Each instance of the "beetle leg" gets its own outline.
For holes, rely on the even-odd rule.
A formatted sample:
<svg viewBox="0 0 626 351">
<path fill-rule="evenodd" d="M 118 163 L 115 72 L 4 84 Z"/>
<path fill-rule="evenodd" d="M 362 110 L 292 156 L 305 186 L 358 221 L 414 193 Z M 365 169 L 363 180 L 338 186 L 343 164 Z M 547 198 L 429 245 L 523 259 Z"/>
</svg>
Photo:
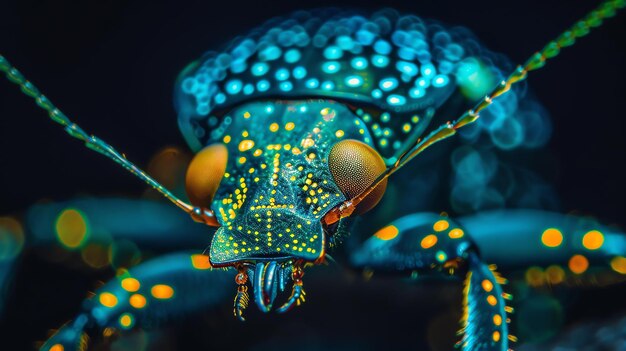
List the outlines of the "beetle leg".
<svg viewBox="0 0 626 351">
<path fill-rule="evenodd" d="M 501 284 L 506 281 L 481 260 L 473 243 L 460 227 L 448 218 L 433 213 L 420 213 L 404 217 L 381 229 L 365 242 L 363 246 L 352 255 L 351 260 L 356 267 L 391 272 L 403 271 L 412 272 L 416 271 L 426 275 L 443 276 L 465 272 L 462 268 L 466 267 L 464 296 L 464 316 L 461 321 L 463 337 L 459 343 L 463 351 L 476 350 L 507 350 L 509 339 L 516 339 L 508 334 L 508 330 L 506 312 L 511 309 L 505 305 L 505 299 L 511 296 L 502 292 Z"/>
<path fill-rule="evenodd" d="M 108 336 L 114 333 L 131 329 L 136 326 L 151 328 L 196 310 L 218 305 L 230 296 L 230 289 L 224 288 L 232 283 L 232 273 L 219 269 L 212 269 L 206 256 L 183 253 L 174 253 L 147 262 L 130 269 L 125 273 L 113 279 L 98 289 L 93 296 L 84 301 L 82 311 L 75 319 L 64 326 L 41 347 L 41 351 L 74 350 L 85 350 L 88 337 L 97 339 L 101 335 Z"/>
<path fill-rule="evenodd" d="M 508 334 L 506 313 L 513 310 L 504 304 L 511 296 L 503 292 L 501 286 L 505 281 L 486 262 L 494 263 L 513 276 L 523 275 L 531 286 L 560 284 L 570 280 L 576 283 L 588 281 L 601 284 L 622 281 L 626 278 L 626 235 L 614 228 L 604 226 L 591 219 L 536 210 L 502 210 L 481 213 L 458 219 L 458 224 L 445 217 L 429 213 L 418 213 L 400 218 L 377 232 L 369 239 L 351 257 L 353 264 L 358 267 L 386 271 L 417 271 L 426 274 L 453 274 L 462 264 L 466 264 L 464 297 L 463 338 L 460 342 L 463 350 L 506 350 L 508 340 L 516 341 L 515 337 Z M 533 268 L 527 270 L 529 261 L 533 263 Z"/>
</svg>

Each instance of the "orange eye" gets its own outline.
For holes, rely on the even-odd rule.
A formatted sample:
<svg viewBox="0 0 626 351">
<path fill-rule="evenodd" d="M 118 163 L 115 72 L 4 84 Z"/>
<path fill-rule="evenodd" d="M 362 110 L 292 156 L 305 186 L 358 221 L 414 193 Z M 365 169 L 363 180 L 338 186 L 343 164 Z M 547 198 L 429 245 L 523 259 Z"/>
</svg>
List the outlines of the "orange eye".
<svg viewBox="0 0 626 351">
<path fill-rule="evenodd" d="M 190 201 L 194 205 L 199 207 L 208 208 L 214 196 L 225 173 L 228 157 L 228 149 L 222 144 L 213 144 L 206 147 L 196 154 L 189 165 L 186 175 L 186 191 Z"/>
<path fill-rule="evenodd" d="M 339 142 L 334 145 L 330 152 L 328 162 L 330 171 L 337 185 L 348 199 L 355 197 L 367 189 L 378 176 L 386 170 L 386 166 L 382 158 L 377 151 L 368 145 L 360 141 L 347 139 Z M 354 212 L 356 214 L 363 214 L 375 206 L 381 199 L 386 189 L 387 181 L 386 178 L 382 183 L 365 198 L 357 207 Z"/>
</svg>

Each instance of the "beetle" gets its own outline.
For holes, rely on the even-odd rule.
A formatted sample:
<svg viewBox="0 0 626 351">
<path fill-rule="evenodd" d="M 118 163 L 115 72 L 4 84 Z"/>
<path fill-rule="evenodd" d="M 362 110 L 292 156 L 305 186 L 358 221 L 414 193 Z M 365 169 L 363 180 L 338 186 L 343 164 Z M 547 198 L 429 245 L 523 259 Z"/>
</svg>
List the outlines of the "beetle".
<svg viewBox="0 0 626 351">
<path fill-rule="evenodd" d="M 242 161 L 242 158 L 247 157 L 241 155 L 234 161 L 231 155 L 234 153 L 251 151 L 254 144 L 254 140 L 241 138 L 248 138 L 242 135 L 234 141 L 230 140 L 227 142 L 226 137 L 230 135 L 224 135 L 222 140 L 226 145 L 230 145 L 227 153 L 224 146 L 211 146 L 200 153 L 196 157 L 190 168 L 191 179 L 188 183 L 190 187 L 190 197 L 197 197 L 191 201 L 194 203 L 206 203 L 210 197 L 211 198 L 216 187 L 216 183 L 220 183 L 221 179 L 215 180 L 218 178 L 215 174 L 220 174 L 227 170 L 231 167 L 231 169 L 237 168 L 237 163 L 244 165 L 245 163 L 247 166 L 247 159 Z M 270 251 L 264 251 L 262 256 L 274 258 L 269 263 L 263 262 L 256 264 L 254 272 L 248 266 L 248 262 L 238 267 L 239 273 L 239 278 L 238 280 L 240 287 L 236 304 L 236 313 L 240 318 L 242 308 L 246 299 L 245 292 L 245 281 L 247 275 L 256 277 L 255 282 L 255 299 L 257 303 L 262 309 L 269 310 L 273 302 L 275 285 L 272 282 L 274 278 L 271 278 L 276 274 L 281 275 L 281 271 L 287 271 L 287 273 L 291 273 L 291 277 L 294 286 L 292 299 L 290 297 L 288 304 L 278 310 L 284 310 L 290 307 L 294 302 L 298 301 L 302 293 L 301 290 L 302 283 L 301 276 L 301 267 L 296 260 L 291 259 L 287 260 L 289 264 L 276 264 L 274 259 L 281 258 L 285 258 L 279 254 L 280 250 Z M 330 166 L 331 174 L 327 173 L 318 179 L 314 178 L 315 174 L 311 173 L 306 173 L 306 178 L 302 180 L 302 184 L 301 189 L 307 186 L 307 191 L 309 184 L 312 188 L 322 189 L 322 192 L 318 192 L 318 194 L 334 196 L 343 200 L 347 200 L 346 194 L 357 195 L 364 189 L 359 189 L 351 193 L 347 190 L 352 184 L 349 183 L 339 187 L 341 191 L 337 191 L 337 187 L 334 187 L 334 191 L 327 189 L 323 189 L 322 185 L 324 181 L 333 178 L 338 185 L 341 182 L 337 179 L 346 179 L 349 174 L 350 170 L 344 170 L 343 173 L 348 172 L 348 174 L 338 175 L 341 174 L 342 170 L 332 171 L 333 167 L 339 167 L 342 165 L 358 164 L 359 162 L 352 163 L 343 161 L 345 157 L 354 157 L 354 155 L 345 156 L 344 153 L 351 151 L 355 149 L 362 148 L 362 151 L 358 152 L 356 156 L 359 157 L 366 155 L 373 154 L 372 158 L 366 157 L 365 161 L 361 161 L 361 163 L 368 164 L 374 164 L 379 163 L 372 173 L 370 173 L 370 178 L 382 172 L 385 166 L 380 163 L 371 150 L 361 144 L 357 144 L 349 140 L 347 144 L 340 144 L 343 145 L 348 145 L 348 147 L 337 146 L 337 149 L 334 147 L 329 150 L 320 146 L 320 151 L 305 154 L 306 158 L 305 161 L 313 164 L 324 157 L 318 155 L 318 153 L 332 155 L 333 150 L 341 156 L 335 156 L 340 158 L 338 162 L 335 157 L 327 156 L 329 164 L 332 158 L 336 160 L 331 163 L 336 166 Z M 250 106 L 248 107 L 261 113 L 270 110 L 273 112 L 277 109 L 281 109 L 281 111 L 286 111 L 298 113 L 299 112 L 305 114 L 298 117 L 304 120 L 313 117 L 305 115 L 307 111 L 301 111 L 301 107 L 306 107 L 306 110 L 313 107 L 319 111 L 320 116 L 317 116 L 318 120 L 312 119 L 317 123 L 330 123 L 334 122 L 338 115 L 347 114 L 351 113 L 340 104 L 328 103 L 321 101 L 317 102 L 313 101 L 307 101 L 306 104 L 300 104 L 287 102 L 274 104 L 259 104 Z M 218 232 L 214 238 L 214 245 L 211 246 L 213 259 L 211 263 L 215 266 L 231 263 L 232 260 L 237 259 L 233 255 L 239 255 L 239 249 L 231 249 L 228 245 L 229 236 L 228 233 L 224 233 L 227 227 L 229 231 L 239 230 L 237 224 L 233 222 L 230 226 L 227 219 L 233 219 L 227 210 L 233 210 L 234 204 L 229 208 L 223 209 L 226 214 L 221 216 L 223 232 Z M 304 239 L 309 241 L 312 243 L 305 250 L 305 246 L 298 247 L 299 252 L 307 252 L 302 254 L 296 254 L 299 258 L 305 261 L 314 261 L 323 259 L 322 251 L 325 247 L 324 240 L 329 240 L 329 238 L 324 236 L 328 233 L 325 229 L 324 233 L 318 229 L 316 230 L 310 230 L 297 235 L 297 239 L 292 240 L 300 240 Z M 268 129 L 263 131 L 262 126 L 256 125 L 252 125 L 247 128 L 251 131 L 259 131 L 264 137 L 260 139 L 268 139 L 273 135 L 269 133 L 276 133 L 280 130 L 295 131 L 297 132 L 295 120 L 291 120 L 289 121 L 280 121 L 285 123 L 272 122 L 268 124 Z M 213 174 L 207 174 L 197 178 L 192 175 L 196 172 L 194 164 L 205 165 L 207 157 L 212 165 L 217 160 L 222 160 L 223 163 L 230 162 L 235 166 L 225 166 L 225 169 L 219 169 Z M 238 200 L 236 195 L 241 195 L 241 199 L 246 194 L 245 190 L 248 188 L 248 184 L 240 181 L 241 178 L 231 180 L 240 187 L 240 194 L 233 190 L 232 197 L 224 195 L 217 195 L 224 205 L 231 204 L 227 201 L 230 199 Z M 178 203 L 187 210 L 195 214 L 196 219 L 199 219 L 209 224 L 215 224 L 214 215 L 204 209 L 192 209 L 179 202 Z M 339 139 L 338 134 L 345 136 L 347 132 L 342 129 L 332 129 L 324 127 L 318 132 L 313 131 L 313 134 L 317 134 L 322 141 L 332 139 L 332 134 Z M 301 138 L 300 146 L 308 150 L 319 143 L 315 144 L 316 140 L 312 138 Z M 324 224 L 327 229 L 336 223 L 336 218 L 341 217 L 348 212 L 343 210 L 337 211 L 337 215 L 335 219 L 325 219 Z M 285 216 L 288 214 L 282 213 L 274 213 L 273 210 L 271 214 L 266 214 L 267 218 L 262 220 L 262 224 L 271 227 L 272 225 L 269 219 L 275 215 L 281 215 Z M 268 208 L 272 210 L 280 209 L 277 207 L 273 207 L 272 203 L 276 203 L 276 200 L 265 204 L 261 200 L 260 202 L 264 213 L 271 212 L 265 208 Z M 299 224 L 304 227 L 310 225 L 314 222 L 311 217 L 307 218 L 301 218 L 304 222 L 297 223 L 296 226 Z M 250 249 L 245 248 L 244 239 L 239 237 L 237 242 L 233 243 L 243 247 L 241 252 L 250 252 Z M 232 113 L 237 113 L 241 112 L 242 117 L 241 121 L 251 117 L 252 114 L 248 111 L 242 111 L 235 111 Z M 272 247 L 272 240 L 270 240 L 271 236 L 268 234 L 262 242 L 266 247 Z M 430 248 L 429 243 L 435 240 L 443 241 L 441 237 L 436 239 L 431 239 L 421 246 L 425 249 Z M 287 227 L 281 228 L 279 219 L 279 231 L 276 235 L 285 234 L 280 232 L 282 232 L 293 228 Z M 363 135 L 359 129 L 352 129 L 351 133 L 357 138 L 359 134 Z M 249 175 L 261 170 L 250 167 L 252 168 L 247 168 Z M 260 257 L 256 256 L 250 256 L 247 260 L 257 261 L 261 261 Z M 396 97 L 388 96 L 388 102 L 392 102 L 400 99 L 400 97 Z M 340 203 L 329 202 L 324 204 L 331 208 Z M 353 204 L 345 203 L 344 209 L 352 210 Z M 107 146 L 99 142 L 96 142 L 96 147 L 101 148 L 107 148 Z M 310 213 L 313 217 L 319 213 L 321 211 L 315 209 Z M 239 89 L 245 89 L 242 87 L 231 87 L 233 92 Z M 244 123 L 244 127 L 240 126 L 235 130 L 247 130 Z M 203 133 L 194 131 L 197 135 L 189 137 L 187 138 L 194 138 Z M 266 163 L 260 163 L 259 168 L 264 169 L 262 165 L 264 164 L 268 165 L 269 161 Z M 199 173 L 206 169 L 206 167 L 199 167 Z M 270 195 L 274 189 L 268 188 L 267 191 Z M 281 242 L 280 239 L 272 239 L 278 241 L 285 246 L 287 243 Z M 254 218 L 246 218 L 245 221 L 254 221 Z M 452 255 L 448 252 L 443 252 L 447 257 Z M 439 221 L 446 221 L 443 219 L 439 219 L 433 223 L 439 223 Z M 378 236 L 383 237 L 390 234 L 384 234 L 384 232 Z M 308 139 L 313 139 L 313 145 L 307 145 L 311 143 Z M 483 270 L 484 274 L 489 275 L 489 271 Z M 282 150 L 285 147 L 281 144 L 281 148 L 274 151 Z M 279 186 L 273 184 L 274 182 L 270 181 L 270 186 Z M 312 203 L 316 199 L 320 201 L 318 197 L 310 200 Z M 358 78 L 347 79 L 348 85 L 351 79 L 356 79 L 358 82 Z M 375 179 L 366 179 L 365 182 L 366 183 Z M 331 135 L 326 135 L 322 133 L 332 132 Z M 292 162 L 292 166 L 296 167 L 297 171 L 298 166 Z M 453 262 L 449 262 L 444 259 L 445 263 L 453 264 Z M 381 87 L 385 87 L 385 82 L 381 83 Z M 291 154 L 296 155 L 301 155 L 292 151 Z M 291 162 L 287 161 L 286 168 L 291 168 L 287 165 Z M 250 116 L 246 117 L 246 112 L 250 113 Z M 277 148 L 277 144 L 273 144 L 273 148 Z M 310 184 L 308 183 L 306 179 L 311 179 Z M 297 175 L 293 181 L 298 181 Z M 313 236 L 303 236 L 307 233 Z M 236 149 L 232 149 L 233 145 L 236 145 Z M 279 153 L 274 153 L 274 155 L 283 155 Z M 208 180 L 210 184 L 202 183 L 205 182 Z M 120 158 L 117 159 L 123 162 L 125 161 Z M 477 273 L 478 266 L 474 268 Z M 293 258 L 295 256 L 288 256 L 289 258 Z M 187 126 L 182 129 L 189 129 Z M 237 203 L 238 207 L 234 209 L 241 208 Z M 195 184 L 195 182 L 200 182 L 200 184 Z M 313 187 L 313 184 L 317 184 L 317 186 Z M 327 187 L 332 188 L 332 184 Z M 202 189 L 199 193 L 197 189 Z M 370 197 L 365 197 L 366 201 Z M 368 200 L 372 202 L 377 202 L 373 200 Z M 286 280 L 290 279 L 287 275 Z M 218 192 L 222 190 L 217 188 Z M 235 212 L 235 218 L 238 216 Z M 226 247 L 220 247 L 219 245 L 222 245 Z M 222 202 L 227 199 L 226 203 Z M 326 67 L 327 69 L 331 69 L 330 67 Z M 362 142 L 366 142 L 364 138 Z M 312 174 L 311 178 L 308 174 Z M 255 181 L 253 177 L 251 181 Z M 440 226 L 444 226 L 444 224 L 440 224 Z M 318 233 L 317 237 L 314 233 Z M 312 251 L 308 251 L 309 247 Z M 289 176 L 290 181 L 292 176 Z M 256 210 L 256 208 L 251 210 L 252 211 Z M 237 83 L 232 81 L 231 81 L 231 83 Z M 296 74 L 294 72 L 290 74 Z M 289 124 L 293 124 L 293 127 Z M 254 250 L 257 250 L 255 246 Z M 312 256 L 316 254 L 318 256 Z M 474 263 L 478 265 L 480 263 Z M 78 135 L 80 136 L 80 131 Z M 229 155 L 228 157 L 224 155 Z M 196 180 L 198 178 L 201 180 Z M 230 191 L 226 189 L 225 191 Z M 317 211 L 318 213 L 313 213 Z M 316 217 L 315 219 L 320 219 Z M 492 280 L 496 278 L 491 278 Z"/>
</svg>

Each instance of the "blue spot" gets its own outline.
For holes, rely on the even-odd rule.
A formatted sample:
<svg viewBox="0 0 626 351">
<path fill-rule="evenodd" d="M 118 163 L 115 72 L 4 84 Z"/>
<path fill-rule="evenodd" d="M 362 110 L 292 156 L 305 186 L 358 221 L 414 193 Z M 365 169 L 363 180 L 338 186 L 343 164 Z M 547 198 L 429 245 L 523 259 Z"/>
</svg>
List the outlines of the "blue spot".
<svg viewBox="0 0 626 351">
<path fill-rule="evenodd" d="M 372 64 L 377 67 L 383 68 L 387 66 L 389 63 L 389 58 L 385 56 L 381 55 L 373 55 L 372 58 Z"/>
<path fill-rule="evenodd" d="M 346 35 L 342 35 L 337 38 L 337 44 L 342 50 L 349 51 L 354 49 L 355 44 L 351 37 Z"/>
<path fill-rule="evenodd" d="M 303 67 L 301 66 L 299 66 L 293 69 L 293 77 L 296 79 L 300 79 L 304 78 L 307 74 L 307 70 Z"/>
<path fill-rule="evenodd" d="M 382 91 L 378 89 L 376 89 L 372 90 L 372 93 L 371 93 L 374 98 L 381 98 L 383 94 L 382 95 Z"/>
<path fill-rule="evenodd" d="M 294 63 L 300 60 L 301 56 L 301 54 L 299 50 L 295 49 L 289 49 L 285 54 L 284 58 L 287 63 Z"/>
<path fill-rule="evenodd" d="M 424 96 L 425 94 L 425 89 L 417 88 L 413 88 L 409 90 L 409 96 L 412 98 L 420 98 Z"/>
<path fill-rule="evenodd" d="M 391 45 L 386 41 L 381 39 L 381 40 L 376 41 L 374 45 L 374 50 L 379 54 L 388 55 L 391 51 Z"/>
<path fill-rule="evenodd" d="M 422 67 L 421 71 L 423 76 L 426 77 L 431 77 L 435 75 L 437 73 L 435 68 L 433 64 L 427 63 L 429 64 L 423 64 Z"/>
<path fill-rule="evenodd" d="M 392 41 L 396 46 L 401 47 L 405 46 L 409 39 L 409 35 L 404 31 L 402 30 L 398 30 L 393 33 L 391 37 Z"/>
<path fill-rule="evenodd" d="M 457 61 L 461 59 L 463 57 L 464 53 L 464 49 L 459 45 L 455 43 L 452 43 L 447 46 L 445 55 L 448 60 L 453 61 Z"/>
<path fill-rule="evenodd" d="M 278 69 L 275 74 L 275 78 L 280 81 L 282 81 L 288 79 L 290 75 L 289 70 L 288 70 L 284 68 L 280 68 L 282 69 Z"/>
<path fill-rule="evenodd" d="M 449 74 L 454 68 L 454 64 L 449 61 L 446 61 L 444 60 L 439 62 L 439 73 L 444 74 Z"/>
<path fill-rule="evenodd" d="M 319 81 L 317 79 L 313 78 L 310 79 L 306 81 L 306 86 L 311 89 L 314 89 L 318 87 L 319 85 Z"/>
<path fill-rule="evenodd" d="M 330 81 L 327 81 L 322 84 L 322 89 L 327 91 L 331 91 L 335 88 L 335 84 L 334 83 Z"/>
<path fill-rule="evenodd" d="M 343 56 L 343 52 L 339 47 L 335 46 L 328 46 L 324 51 L 324 55 L 327 59 L 331 60 L 335 60 L 340 58 Z"/>
<path fill-rule="evenodd" d="M 430 80 L 422 77 L 421 77 L 417 79 L 416 78 L 415 85 L 417 87 L 422 88 L 424 89 L 430 86 Z"/>
<path fill-rule="evenodd" d="M 267 91 L 270 87 L 270 85 L 268 81 L 266 80 L 259 80 L 261 81 L 257 82 L 257 90 L 261 92 Z"/>
<path fill-rule="evenodd" d="M 243 91 L 245 95 L 249 95 L 253 93 L 254 91 L 254 86 L 251 84 L 246 84 L 244 87 Z"/>
<path fill-rule="evenodd" d="M 290 82 L 289 81 L 285 81 L 280 84 L 280 89 L 286 92 L 291 91 L 293 87 L 293 84 Z"/>
<path fill-rule="evenodd" d="M 215 96 L 215 102 L 218 104 L 224 103 L 226 99 L 226 96 L 222 93 L 220 93 Z"/>
<path fill-rule="evenodd" d="M 359 76 L 353 75 L 354 76 L 350 76 L 346 77 L 345 81 L 346 85 L 350 86 L 351 87 L 359 87 L 363 85 L 363 78 Z"/>
<path fill-rule="evenodd" d="M 518 146 L 523 142 L 524 136 L 524 128 L 516 118 L 502 118 L 494 123 L 489 130 L 492 141 L 500 148 L 506 150 L 512 149 Z"/>
<path fill-rule="evenodd" d="M 411 76 L 414 76 L 418 74 L 418 67 L 414 64 L 409 62 L 403 61 L 398 61 L 396 64 L 396 69 L 401 72 L 407 74 Z"/>
<path fill-rule="evenodd" d="M 231 80 L 226 83 L 226 92 L 232 95 L 236 94 L 240 92 L 242 88 L 242 84 L 241 80 L 235 79 Z"/>
<path fill-rule="evenodd" d="M 379 84 L 380 88 L 384 91 L 390 91 L 394 89 L 398 86 L 398 82 L 396 78 L 384 78 L 386 79 L 382 79 Z"/>
<path fill-rule="evenodd" d="M 339 62 L 335 61 L 328 61 L 330 62 L 326 62 L 322 65 L 322 69 L 325 73 L 332 74 L 333 74 L 339 71 L 341 66 Z"/>
<path fill-rule="evenodd" d="M 281 55 L 282 51 L 279 47 L 271 45 L 273 46 L 269 46 L 261 51 L 260 50 L 259 57 L 260 59 L 264 61 L 269 61 L 278 59 Z"/>
<path fill-rule="evenodd" d="M 196 80 L 193 78 L 187 78 L 185 79 L 184 79 L 181 86 L 182 86 L 183 93 L 184 92 L 188 94 L 193 94 L 195 91 L 197 86 L 196 84 Z"/>
<path fill-rule="evenodd" d="M 406 47 L 403 47 L 398 50 L 398 55 L 401 59 L 405 60 L 410 61 L 414 60 L 416 55 L 414 50 L 410 48 Z"/>
<path fill-rule="evenodd" d="M 366 46 L 371 45 L 374 40 L 376 36 L 371 32 L 367 30 L 363 29 L 357 31 L 356 36 L 357 41 L 361 44 Z"/>
<path fill-rule="evenodd" d="M 406 102 L 406 98 L 403 96 L 395 94 L 394 94 L 387 96 L 387 100 L 388 104 L 395 106 L 400 106 L 405 104 Z"/>
<path fill-rule="evenodd" d="M 444 75 L 437 75 L 432 81 L 432 85 L 435 87 L 442 87 L 448 84 L 449 80 L 448 76 Z"/>
<path fill-rule="evenodd" d="M 368 62 L 365 58 L 361 57 L 356 57 L 351 60 L 351 65 L 354 69 L 361 70 L 362 70 L 368 67 Z"/>
<path fill-rule="evenodd" d="M 247 68 L 247 64 L 245 60 L 246 59 L 238 59 L 234 61 L 233 60 L 231 67 L 231 71 L 234 73 L 239 73 L 243 72 Z"/>
<path fill-rule="evenodd" d="M 385 112 L 381 114 L 381 121 L 385 123 L 389 122 L 391 118 L 391 115 L 387 112 Z"/>
<path fill-rule="evenodd" d="M 265 74 L 269 69 L 269 65 L 265 63 L 256 63 L 252 66 L 251 71 L 254 76 L 261 76 Z"/>
<path fill-rule="evenodd" d="M 280 32 L 277 39 L 279 43 L 283 46 L 287 47 L 292 45 L 293 44 L 294 36 L 294 32 L 289 30 L 285 30 L 287 31 Z"/>
</svg>

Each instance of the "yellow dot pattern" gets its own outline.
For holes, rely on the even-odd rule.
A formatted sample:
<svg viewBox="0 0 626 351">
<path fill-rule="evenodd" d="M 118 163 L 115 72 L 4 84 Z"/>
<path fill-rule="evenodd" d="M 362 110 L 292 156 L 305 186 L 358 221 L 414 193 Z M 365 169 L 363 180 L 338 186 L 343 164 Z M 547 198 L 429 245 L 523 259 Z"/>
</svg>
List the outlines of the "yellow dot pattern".
<svg viewBox="0 0 626 351">
<path fill-rule="evenodd" d="M 368 133 L 361 133 L 362 123 L 343 105 L 327 101 L 274 103 L 266 102 L 251 103 L 237 108 L 229 114 L 233 122 L 225 134 L 230 137 L 227 145 L 229 157 L 226 173 L 213 200 L 212 206 L 222 226 L 214 236 L 210 251 L 211 262 L 222 262 L 248 258 L 257 258 L 277 254 L 316 259 L 324 253 L 325 240 L 320 222 L 326 213 L 345 199 L 329 172 L 327 156 L 334 143 L 347 138 L 370 142 Z"/>
</svg>

